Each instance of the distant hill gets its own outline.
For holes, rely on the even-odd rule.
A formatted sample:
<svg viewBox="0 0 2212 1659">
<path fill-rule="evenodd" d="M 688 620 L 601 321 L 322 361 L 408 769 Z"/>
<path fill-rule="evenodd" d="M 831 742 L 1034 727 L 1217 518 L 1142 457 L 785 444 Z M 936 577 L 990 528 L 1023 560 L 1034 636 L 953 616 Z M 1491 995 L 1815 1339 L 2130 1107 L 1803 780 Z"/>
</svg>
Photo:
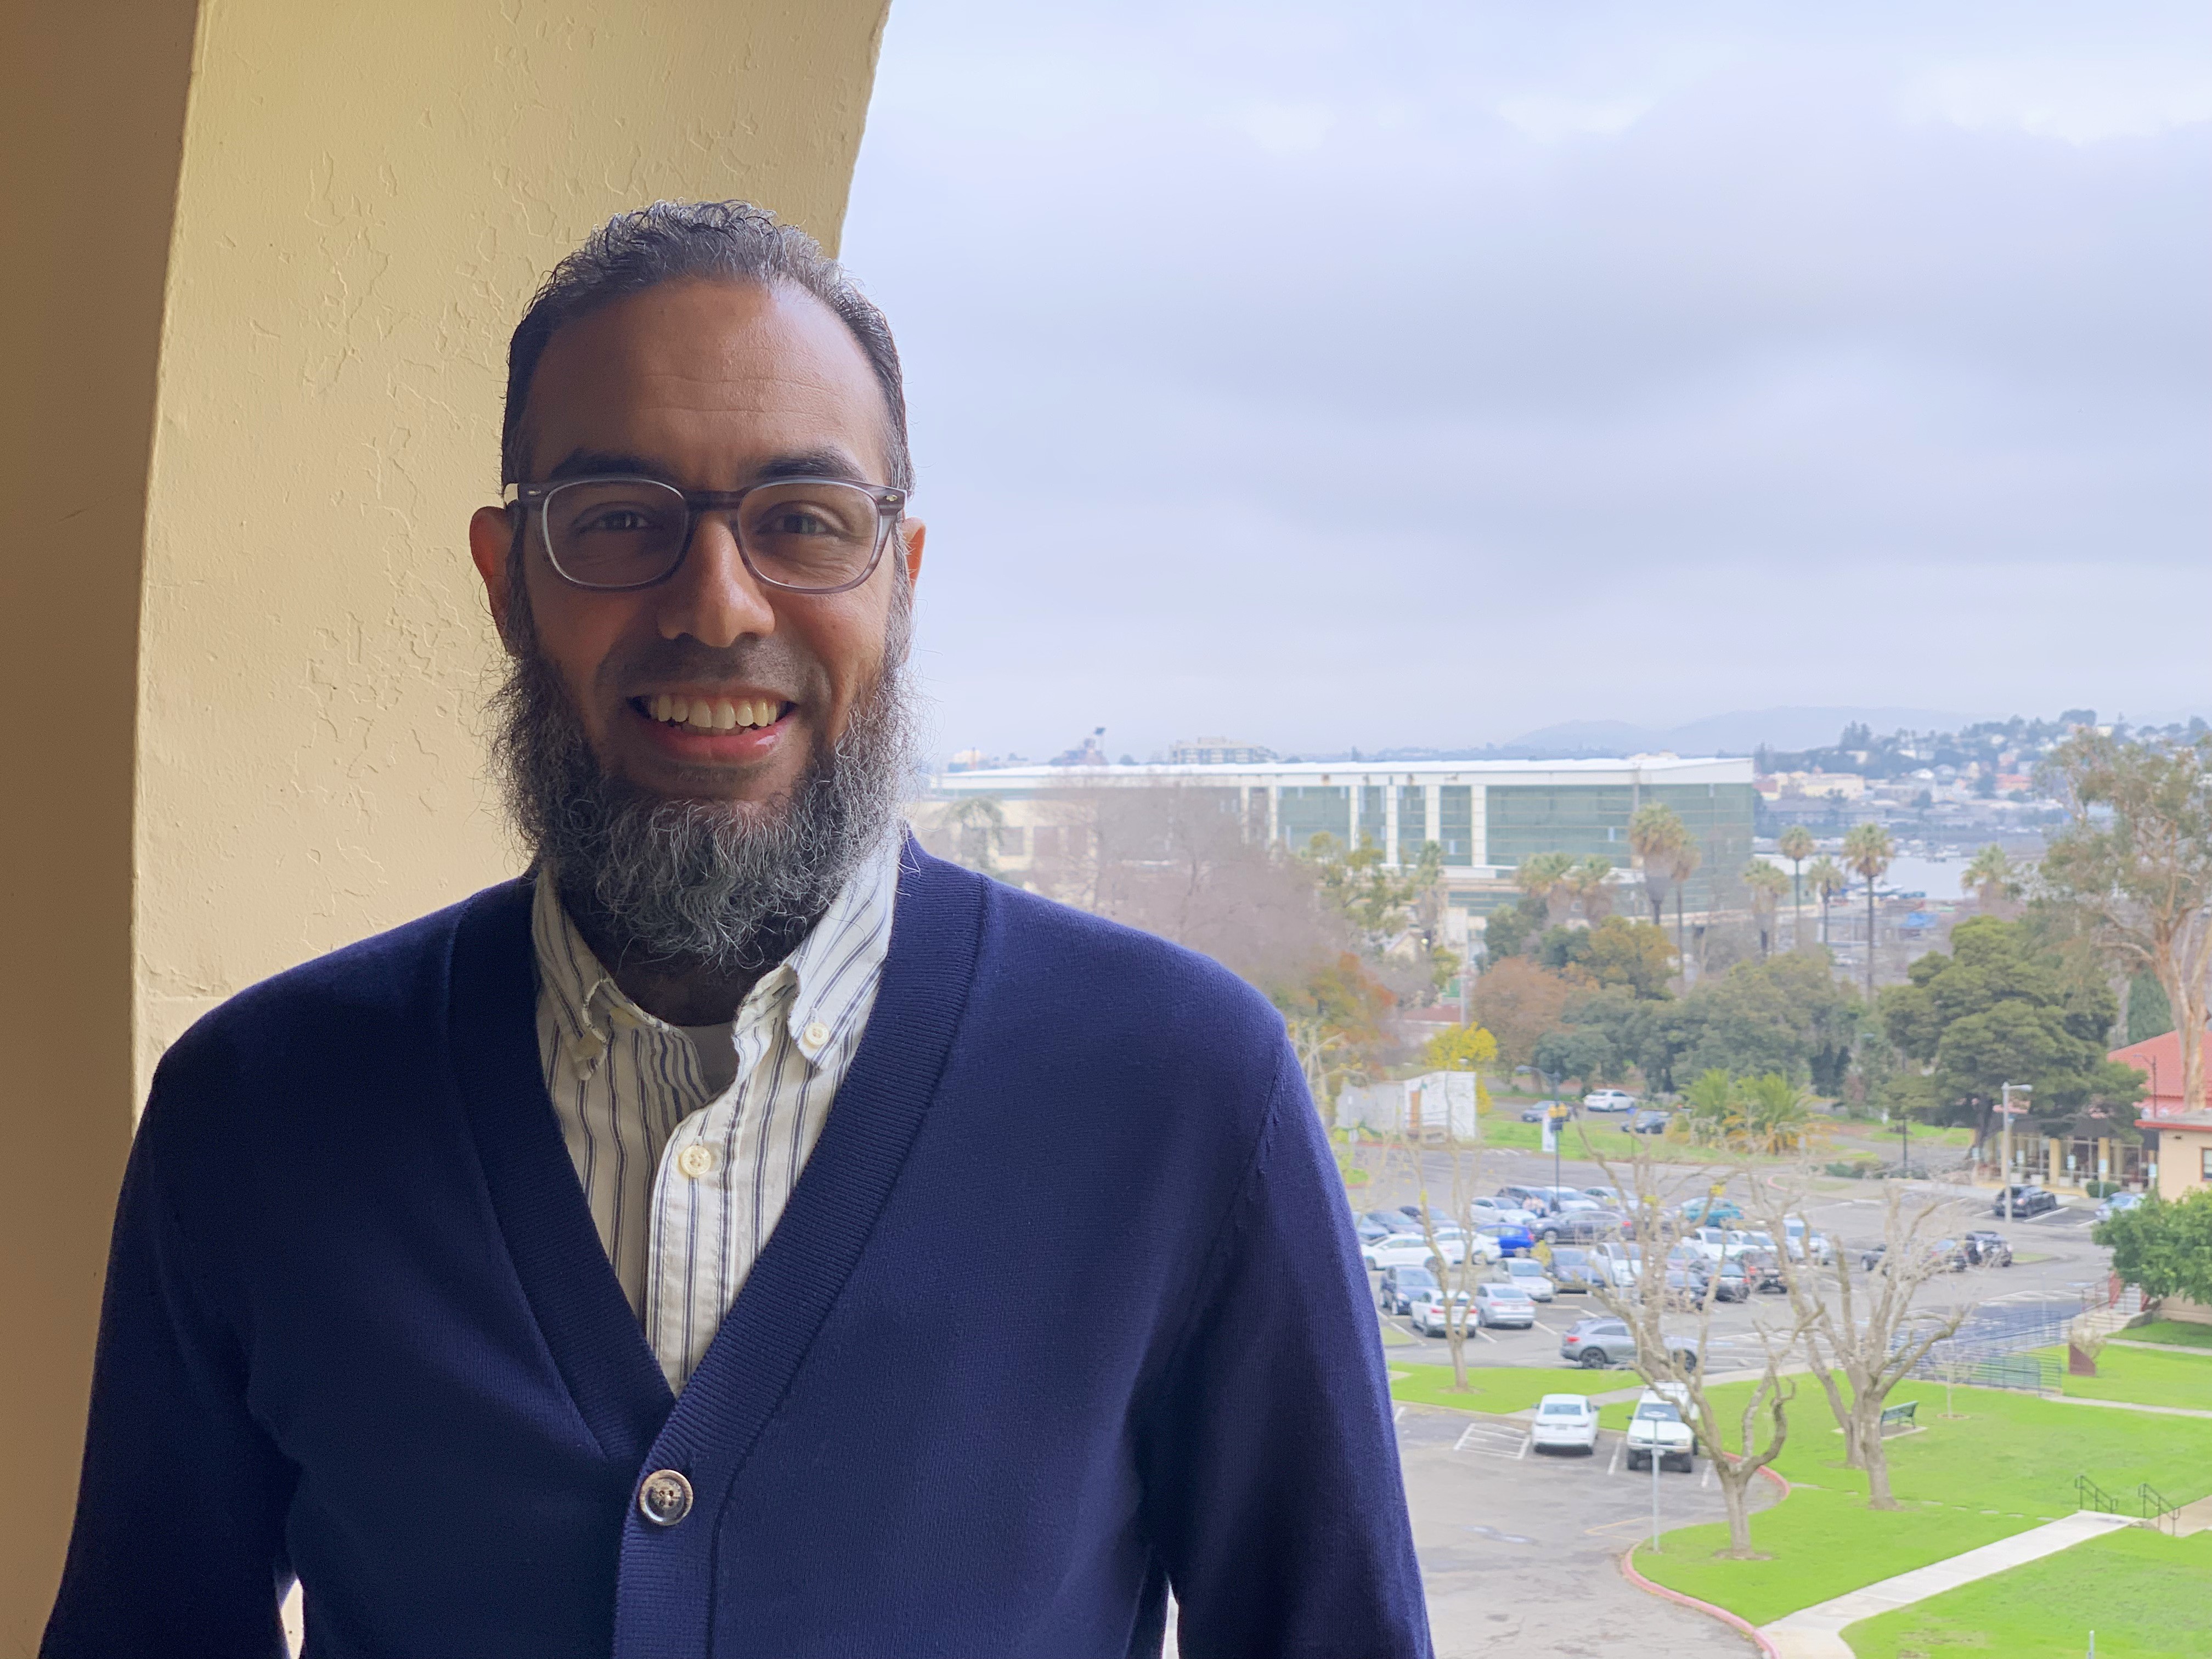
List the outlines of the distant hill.
<svg viewBox="0 0 2212 1659">
<path fill-rule="evenodd" d="M 1522 734 L 1499 749 L 1534 757 L 1609 755 L 1668 750 L 1680 754 L 1750 754 L 1762 744 L 1776 750 L 1797 750 L 1834 744 L 1846 725 L 1862 723 L 1878 733 L 1899 731 L 1954 731 L 1990 716 L 1901 707 L 1793 707 L 1723 714 L 1663 730 L 1611 720 L 1565 722 Z"/>
</svg>

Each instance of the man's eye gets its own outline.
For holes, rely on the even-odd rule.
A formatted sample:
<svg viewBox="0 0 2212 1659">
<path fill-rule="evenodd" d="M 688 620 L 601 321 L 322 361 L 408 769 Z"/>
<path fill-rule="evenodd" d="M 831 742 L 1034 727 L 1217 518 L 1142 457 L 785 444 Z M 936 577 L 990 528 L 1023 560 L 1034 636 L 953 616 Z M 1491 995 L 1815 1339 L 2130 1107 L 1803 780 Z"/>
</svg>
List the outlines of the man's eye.
<svg viewBox="0 0 2212 1659">
<path fill-rule="evenodd" d="M 609 508 L 586 516 L 574 527 L 580 533 L 635 533 L 654 528 L 652 521 L 645 514 L 632 508 Z"/>
<path fill-rule="evenodd" d="M 761 526 L 768 534 L 811 537 L 839 534 L 841 528 L 817 514 L 798 509 L 787 509 L 769 516 Z"/>
</svg>

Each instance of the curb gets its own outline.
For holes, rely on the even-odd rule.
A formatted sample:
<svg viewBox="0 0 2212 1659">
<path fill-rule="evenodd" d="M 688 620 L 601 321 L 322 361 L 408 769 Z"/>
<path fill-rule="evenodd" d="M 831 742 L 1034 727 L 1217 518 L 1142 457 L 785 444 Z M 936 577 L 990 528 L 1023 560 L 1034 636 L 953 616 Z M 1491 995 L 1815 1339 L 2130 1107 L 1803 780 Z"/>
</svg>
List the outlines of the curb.
<svg viewBox="0 0 2212 1659">
<path fill-rule="evenodd" d="M 1622 1574 L 1634 1586 L 1653 1595 L 1711 1616 L 1747 1637 L 1767 1659 L 1781 1659 L 1780 1651 L 1767 1635 L 1733 1612 L 1650 1581 L 1635 1567 L 1634 1559 L 1640 1542 L 1631 1545 L 1620 1559 Z M 1765 1465 L 1757 1472 L 1780 1486 L 1784 1499 L 1792 1489 L 1787 1479 Z"/>
</svg>

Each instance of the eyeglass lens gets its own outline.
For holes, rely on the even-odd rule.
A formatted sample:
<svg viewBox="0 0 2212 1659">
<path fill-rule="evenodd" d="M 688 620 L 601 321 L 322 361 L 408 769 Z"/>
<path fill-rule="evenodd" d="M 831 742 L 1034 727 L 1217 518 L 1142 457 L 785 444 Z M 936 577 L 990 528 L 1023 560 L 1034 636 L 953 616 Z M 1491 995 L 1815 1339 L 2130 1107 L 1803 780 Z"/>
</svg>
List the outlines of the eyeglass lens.
<svg viewBox="0 0 2212 1659">
<path fill-rule="evenodd" d="M 587 586 L 624 587 L 650 584 L 668 575 L 683 558 L 691 517 L 682 493 L 650 479 L 583 481 L 556 489 L 546 497 L 544 519 L 550 557 L 568 580 Z M 866 573 L 876 555 L 883 515 L 875 497 L 860 488 L 826 481 L 795 480 L 762 486 L 747 494 L 732 516 L 742 550 L 757 575 L 770 582 L 799 590 L 840 588 Z"/>
</svg>

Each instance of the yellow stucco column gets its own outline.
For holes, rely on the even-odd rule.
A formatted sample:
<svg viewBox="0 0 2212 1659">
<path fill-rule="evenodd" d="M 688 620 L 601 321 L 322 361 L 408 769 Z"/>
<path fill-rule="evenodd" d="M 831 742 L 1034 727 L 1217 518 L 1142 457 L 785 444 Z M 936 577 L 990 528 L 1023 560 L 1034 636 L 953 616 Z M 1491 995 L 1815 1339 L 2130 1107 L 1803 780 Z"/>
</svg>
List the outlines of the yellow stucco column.
<svg viewBox="0 0 2212 1659">
<path fill-rule="evenodd" d="M 0 1343 L 0 1655 L 30 1651 L 56 1577 L 71 1500 L 100 1270 L 131 1118 L 159 1054 L 198 1014 L 256 978 L 456 898 L 516 867 L 482 775 L 479 713 L 495 653 L 463 538 L 469 511 L 495 496 L 505 337 L 545 268 L 599 219 L 657 198 L 748 198 L 836 245 L 888 0 L 173 0 L 167 4 L 76 3 L 13 7 L 0 76 L 12 172 L 3 326 L 17 374 L 4 460 L 18 538 L 5 553 L 6 670 L 19 720 L 0 835 L 13 924 L 4 982 L 15 1048 L 0 1098 L 9 1156 L 0 1163 L 7 1322 Z"/>
</svg>

